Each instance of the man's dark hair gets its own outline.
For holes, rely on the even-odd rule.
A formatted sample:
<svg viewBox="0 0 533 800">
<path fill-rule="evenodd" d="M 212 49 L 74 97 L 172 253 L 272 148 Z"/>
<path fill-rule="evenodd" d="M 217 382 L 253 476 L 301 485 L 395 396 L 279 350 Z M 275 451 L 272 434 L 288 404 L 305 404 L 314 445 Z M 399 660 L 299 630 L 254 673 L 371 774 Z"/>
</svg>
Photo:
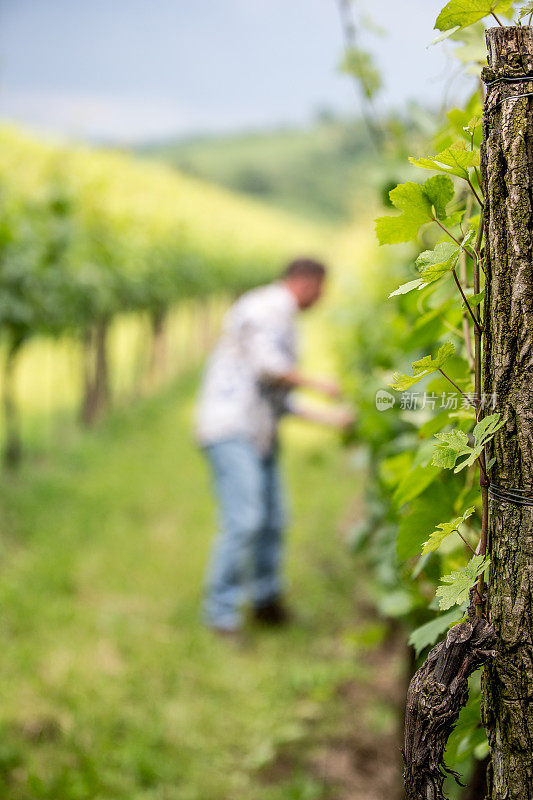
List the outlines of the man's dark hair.
<svg viewBox="0 0 533 800">
<path fill-rule="evenodd" d="M 283 278 L 299 276 L 311 276 L 319 278 L 325 277 L 327 271 L 324 264 L 314 259 L 303 257 L 295 259 L 288 264 L 283 274 Z"/>
</svg>

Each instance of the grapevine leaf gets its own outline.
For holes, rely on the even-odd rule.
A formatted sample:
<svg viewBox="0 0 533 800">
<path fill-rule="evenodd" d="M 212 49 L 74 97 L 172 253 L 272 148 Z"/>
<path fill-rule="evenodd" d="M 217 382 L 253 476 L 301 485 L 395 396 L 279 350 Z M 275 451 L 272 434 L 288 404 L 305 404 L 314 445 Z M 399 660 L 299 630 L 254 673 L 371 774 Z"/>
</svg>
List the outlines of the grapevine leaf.
<svg viewBox="0 0 533 800">
<path fill-rule="evenodd" d="M 477 128 L 481 125 L 482 121 L 479 117 L 475 116 L 470 119 L 466 126 L 463 126 L 463 130 L 468 134 L 472 135 L 476 132 Z"/>
<path fill-rule="evenodd" d="M 382 79 L 380 73 L 376 67 L 372 55 L 364 49 L 351 46 L 345 53 L 343 60 L 340 66 L 341 71 L 354 77 L 359 83 L 364 94 L 368 99 L 372 99 L 382 86 Z"/>
<path fill-rule="evenodd" d="M 480 158 L 479 151 L 473 150 L 467 150 L 463 141 L 457 141 L 433 157 L 427 157 L 416 159 L 411 157 L 409 160 L 413 165 L 428 169 L 431 169 L 460 177 L 467 180 L 469 176 L 468 169 L 475 166 L 479 166 L 480 162 Z"/>
<path fill-rule="evenodd" d="M 402 285 L 388 296 L 390 298 L 394 296 L 406 294 L 419 287 L 425 283 L 421 278 L 418 278 L 413 280 Z"/>
<path fill-rule="evenodd" d="M 436 245 L 435 250 L 427 250 L 422 252 L 418 257 L 415 262 L 422 276 L 422 280 L 424 284 L 428 284 L 438 279 L 451 270 L 456 266 L 460 249 L 456 244 L 443 242 Z"/>
<path fill-rule="evenodd" d="M 407 241 L 415 237 L 420 226 L 431 220 L 431 203 L 422 184 L 411 182 L 399 185 L 390 191 L 389 196 L 391 201 L 396 208 L 402 212 L 400 216 L 393 217 L 391 216 L 381 217 L 376 220 L 376 232 L 380 244 L 389 244 Z"/>
<path fill-rule="evenodd" d="M 470 244 L 475 237 L 476 235 L 476 230 L 472 229 L 467 232 L 467 233 L 464 237 L 461 243 L 461 248 L 463 249 L 469 244 Z"/>
<path fill-rule="evenodd" d="M 426 376 L 441 369 L 443 365 L 455 352 L 455 347 L 452 343 L 448 342 L 439 348 L 435 358 L 428 355 L 412 363 L 414 374 L 415 375 L 411 376 L 397 372 L 394 373 L 393 380 L 390 385 L 397 390 L 405 390 L 416 384 Z"/>
<path fill-rule="evenodd" d="M 452 199 L 454 192 L 453 184 L 449 176 L 432 176 L 423 184 L 412 182 L 400 184 L 390 191 L 389 196 L 392 203 L 402 213 L 398 216 L 391 216 L 379 217 L 376 221 L 376 234 L 381 245 L 405 242 L 415 238 L 420 226 L 434 220 L 433 208 L 438 219 L 444 218 L 447 203 Z"/>
<path fill-rule="evenodd" d="M 471 308 L 478 306 L 482 302 L 484 298 L 485 293 L 484 288 L 481 292 L 467 296 L 468 303 Z M 462 309 L 466 311 L 466 305 L 464 301 L 462 303 Z"/>
<path fill-rule="evenodd" d="M 471 25 L 487 16 L 493 12 L 500 11 L 505 12 L 509 10 L 513 3 L 513 0 L 450 0 L 450 2 L 443 8 L 438 17 L 435 24 L 435 29 L 442 31 L 446 31 L 452 28 L 460 29 Z"/>
<path fill-rule="evenodd" d="M 470 507 L 464 513 L 462 517 L 458 517 L 451 521 L 446 523 L 441 523 L 436 526 L 436 530 L 431 534 L 429 538 L 424 544 L 422 551 L 423 554 L 429 553 L 437 550 L 445 539 L 453 533 L 457 531 L 458 527 L 463 523 L 474 513 L 475 509 L 474 507 Z"/>
<path fill-rule="evenodd" d="M 435 445 L 435 452 L 431 463 L 442 468 L 454 468 L 455 474 L 466 467 L 471 466 L 481 454 L 484 448 L 494 435 L 504 424 L 499 414 L 492 414 L 477 423 L 473 430 L 474 446 L 470 446 L 467 434 L 458 429 L 448 432 L 435 434 L 436 438 L 440 440 L 440 444 Z M 457 459 L 463 455 L 467 457 L 455 467 Z"/>
<path fill-rule="evenodd" d="M 465 213 L 465 209 L 461 209 L 454 212 L 449 216 L 442 220 L 441 220 L 443 224 L 448 230 L 460 224 L 461 221 Z"/>
<path fill-rule="evenodd" d="M 430 354 L 411 363 L 415 374 L 423 376 L 439 370 L 455 352 L 455 347 L 451 342 L 447 342 L 438 349 L 435 358 L 432 358 Z"/>
<path fill-rule="evenodd" d="M 462 455 L 470 455 L 474 449 L 469 445 L 468 435 L 463 431 L 458 428 L 448 432 L 436 433 L 435 436 L 439 441 L 435 446 L 435 452 L 432 461 L 432 465 L 450 469 L 454 467 L 458 458 Z"/>
<path fill-rule="evenodd" d="M 478 577 L 488 566 L 490 562 L 489 558 L 482 555 L 475 555 L 466 566 L 464 569 L 454 571 L 449 574 L 442 577 L 442 582 L 436 590 L 436 595 L 439 599 L 439 608 L 446 611 L 455 605 L 460 605 L 468 600 L 470 590 L 475 583 Z"/>
<path fill-rule="evenodd" d="M 431 177 L 426 180 L 424 185 L 426 193 L 432 205 L 434 206 L 437 218 L 442 221 L 446 216 L 446 205 L 450 202 L 454 195 L 454 187 L 453 183 L 449 177 L 445 175 L 437 175 Z"/>
<path fill-rule="evenodd" d="M 504 424 L 504 420 L 500 420 L 500 415 L 496 413 L 488 416 L 481 420 L 474 428 L 473 432 L 475 443 L 475 449 L 480 452 L 491 439 L 494 435 Z"/>
<path fill-rule="evenodd" d="M 456 266 L 460 249 L 457 245 L 445 242 L 437 244 L 434 250 L 427 250 L 420 254 L 416 260 L 416 265 L 420 272 L 422 277 L 401 285 L 400 287 L 389 295 L 389 298 L 398 295 L 407 293 L 416 289 L 420 289 L 437 280 Z"/>
<path fill-rule="evenodd" d="M 423 376 L 411 376 L 398 372 L 393 372 L 393 380 L 390 384 L 391 387 L 399 391 L 405 391 L 415 385 L 420 381 Z"/>
<path fill-rule="evenodd" d="M 484 42 L 484 32 L 485 28 L 482 21 L 480 21 L 463 29 L 454 32 L 452 39 L 460 45 L 454 49 L 454 57 L 461 61 L 469 71 L 473 68 L 477 69 L 482 65 L 486 64 L 486 50 Z"/>
<path fill-rule="evenodd" d="M 460 620 L 461 616 L 461 610 L 455 608 L 445 614 L 439 615 L 434 619 L 426 623 L 413 631 L 409 638 L 409 644 L 415 648 L 417 658 L 424 648 L 433 644 L 439 637 L 443 633 L 452 625 Z"/>
</svg>

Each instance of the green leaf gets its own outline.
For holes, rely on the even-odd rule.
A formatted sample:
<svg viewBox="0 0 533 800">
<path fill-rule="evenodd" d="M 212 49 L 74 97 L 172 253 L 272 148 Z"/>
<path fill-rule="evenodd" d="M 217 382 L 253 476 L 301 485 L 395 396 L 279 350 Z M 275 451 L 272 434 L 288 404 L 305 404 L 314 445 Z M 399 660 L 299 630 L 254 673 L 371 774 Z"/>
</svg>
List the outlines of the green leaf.
<svg viewBox="0 0 533 800">
<path fill-rule="evenodd" d="M 456 30 L 452 36 L 454 43 L 458 43 L 459 46 L 455 47 L 453 55 L 467 67 L 467 71 L 471 73 L 473 67 L 476 71 L 481 66 L 486 64 L 486 48 L 484 38 L 485 27 L 483 22 L 479 21 L 463 29 Z"/>
<path fill-rule="evenodd" d="M 396 542 L 396 552 L 399 561 L 405 561 L 419 554 L 423 543 L 427 538 L 428 531 L 432 530 L 441 519 L 451 517 L 454 512 L 455 497 L 448 484 L 440 481 L 434 481 L 426 487 L 425 491 L 413 500 L 410 507 L 410 512 L 401 519 Z"/>
<path fill-rule="evenodd" d="M 475 443 L 475 449 L 480 452 L 484 447 L 492 438 L 497 431 L 505 424 L 505 420 L 500 420 L 500 415 L 498 413 L 487 416 L 474 426 L 473 432 Z"/>
<path fill-rule="evenodd" d="M 439 370 L 444 364 L 455 352 L 455 347 L 451 342 L 447 342 L 439 348 L 434 359 L 429 355 L 423 357 L 423 358 L 411 363 L 416 374 L 417 373 L 429 374 L 430 373 Z"/>
<path fill-rule="evenodd" d="M 445 243 L 441 243 L 432 251 L 425 251 L 419 255 L 415 262 L 416 266 L 420 269 L 422 276 L 402 285 L 388 296 L 390 298 L 399 295 L 406 294 L 416 289 L 419 291 L 437 280 L 445 274 L 455 268 L 460 250 L 460 248 L 456 245 Z M 436 309 L 426 313 L 424 322 L 420 322 L 420 317 L 414 325 L 419 327 L 430 319 L 442 313 L 440 309 Z M 445 251 L 438 248 L 448 248 L 450 255 L 448 259 L 442 260 L 445 256 Z"/>
<path fill-rule="evenodd" d="M 419 290 L 425 286 L 437 280 L 447 273 L 454 269 L 457 263 L 461 249 L 459 246 L 450 242 L 439 242 L 433 250 L 427 250 L 422 252 L 417 258 L 415 263 L 420 272 L 422 277 L 403 284 L 397 289 L 389 295 L 389 298 L 399 295 L 406 294 L 416 289 Z M 473 231 L 469 231 L 463 241 L 462 246 L 466 245 L 475 234 Z"/>
<path fill-rule="evenodd" d="M 453 144 L 433 157 L 426 157 L 418 159 L 410 157 L 409 161 L 416 166 L 443 172 L 457 176 L 466 180 L 469 176 L 468 169 L 472 167 L 480 165 L 480 158 L 479 151 L 466 149 L 465 142 L 459 141 Z"/>
<path fill-rule="evenodd" d="M 402 285 L 388 296 L 390 298 L 394 296 L 406 294 L 424 284 L 424 281 L 420 278 L 418 278 L 413 280 Z"/>
<path fill-rule="evenodd" d="M 410 376 L 397 371 L 393 373 L 393 380 L 389 385 L 393 388 L 399 391 L 404 391 L 410 388 L 415 385 L 420 381 L 423 376 Z"/>
<path fill-rule="evenodd" d="M 463 130 L 468 134 L 472 135 L 476 132 L 477 128 L 481 126 L 482 122 L 481 117 L 475 116 L 470 119 L 467 125 L 463 126 Z"/>
<path fill-rule="evenodd" d="M 460 249 L 456 244 L 445 242 L 441 242 L 432 250 L 423 251 L 418 257 L 415 262 L 422 276 L 422 282 L 426 285 L 438 279 L 450 271 L 457 265 Z"/>
<path fill-rule="evenodd" d="M 372 54 L 363 49 L 351 46 L 346 51 L 342 62 L 339 69 L 344 73 L 352 75 L 358 82 L 365 96 L 370 99 L 382 88 L 382 79 L 379 70 L 376 68 Z"/>
<path fill-rule="evenodd" d="M 467 295 L 467 299 L 469 304 L 471 308 L 478 306 L 483 300 L 485 295 L 485 290 L 483 289 L 482 291 L 476 294 Z M 464 301 L 462 303 L 462 309 L 466 311 L 466 305 Z"/>
<path fill-rule="evenodd" d="M 442 31 L 446 31 L 452 28 L 460 29 L 471 25 L 489 15 L 493 12 L 500 11 L 505 12 L 509 10 L 513 4 L 513 0 L 450 0 L 450 2 L 443 8 L 438 17 L 435 24 L 435 29 Z"/>
<path fill-rule="evenodd" d="M 436 526 L 436 530 L 431 534 L 429 538 L 424 544 L 422 551 L 423 555 L 437 550 L 445 539 L 453 533 L 457 531 L 459 526 L 463 523 L 474 513 L 475 509 L 474 507 L 469 507 L 460 518 L 458 517 L 451 521 L 446 523 L 441 523 Z"/>
<path fill-rule="evenodd" d="M 461 243 L 461 248 L 463 249 L 475 238 L 477 227 L 476 230 L 472 229 L 468 231 L 466 235 L 464 237 Z"/>
<path fill-rule="evenodd" d="M 481 761 L 489 755 L 490 751 L 490 746 L 487 739 L 486 739 L 475 746 L 473 751 L 475 758 Z M 484 731 L 480 731 L 480 734 L 483 735 Z"/>
<path fill-rule="evenodd" d="M 412 593 L 400 588 L 393 590 L 389 590 L 380 595 L 377 599 L 377 609 L 380 615 L 394 619 L 399 617 L 406 616 L 413 610 L 414 600 Z"/>
<path fill-rule="evenodd" d="M 393 500 L 398 507 L 420 495 L 435 479 L 441 470 L 431 465 L 427 466 L 417 466 L 412 468 L 404 477 L 397 487 L 393 496 Z"/>
<path fill-rule="evenodd" d="M 533 0 L 531 0 L 519 9 L 519 17 L 517 18 L 521 19 L 526 16 L 533 14 Z"/>
<path fill-rule="evenodd" d="M 441 220 L 443 225 L 449 230 L 460 224 L 463 217 L 465 213 L 465 209 L 461 209 L 456 211 L 449 216 Z"/>
<path fill-rule="evenodd" d="M 428 355 L 419 360 L 411 363 L 415 374 L 411 376 L 397 372 L 393 373 L 393 381 L 389 384 L 394 388 L 401 391 L 409 388 L 419 382 L 423 377 L 439 370 L 443 365 L 455 352 L 455 347 L 452 343 L 448 342 L 440 347 L 434 359 Z"/>
<path fill-rule="evenodd" d="M 469 444 L 468 434 L 458 428 L 448 432 L 436 433 L 435 436 L 439 441 L 435 446 L 435 452 L 432 460 L 432 464 L 446 469 L 450 469 L 454 467 L 458 458 L 462 455 L 469 455 L 473 452 L 473 448 Z"/>
<path fill-rule="evenodd" d="M 454 605 L 459 605 L 468 600 L 470 590 L 475 583 L 478 577 L 488 566 L 490 562 L 489 558 L 482 555 L 475 555 L 464 569 L 455 571 L 442 577 L 442 584 L 436 589 L 436 595 L 439 599 L 439 606 L 441 610 L 447 610 Z"/>
<path fill-rule="evenodd" d="M 445 175 L 437 175 L 429 178 L 425 181 L 424 186 L 427 195 L 432 205 L 434 206 L 437 218 L 441 220 L 446 217 L 446 205 L 450 202 L 454 195 L 454 187 L 453 183 L 449 177 Z"/>
<path fill-rule="evenodd" d="M 435 451 L 431 464 L 443 468 L 454 468 L 455 474 L 468 466 L 472 466 L 494 434 L 504 425 L 504 421 L 500 421 L 500 415 L 496 413 L 488 416 L 475 425 L 473 430 L 474 444 L 473 448 L 469 443 L 468 435 L 459 429 L 443 433 L 436 433 L 435 437 L 440 440 L 440 444 L 435 445 Z M 463 455 L 468 457 L 455 466 L 457 459 Z"/>
<path fill-rule="evenodd" d="M 414 647 L 417 656 L 419 656 L 423 649 L 428 646 L 434 644 L 441 634 L 445 632 L 449 627 L 458 622 L 461 618 L 462 613 L 460 609 L 455 608 L 445 614 L 439 615 L 434 619 L 426 623 L 413 631 L 409 638 L 409 644 Z"/>
<path fill-rule="evenodd" d="M 399 185 L 390 191 L 389 196 L 391 201 L 396 208 L 402 212 L 401 216 L 394 217 L 388 216 L 376 219 L 376 232 L 380 244 L 390 244 L 408 241 L 416 236 L 419 226 L 431 220 L 431 203 L 422 184 L 411 182 Z"/>
<path fill-rule="evenodd" d="M 390 191 L 389 196 L 392 203 L 402 213 L 398 216 L 391 216 L 379 217 L 376 221 L 376 233 L 380 244 L 391 244 L 409 241 L 416 237 L 418 230 L 420 226 L 434 220 L 433 208 L 438 219 L 444 218 L 447 203 L 451 200 L 454 194 L 454 188 L 451 179 L 446 176 L 440 175 L 429 178 L 424 184 L 412 182 L 400 184 Z"/>
</svg>

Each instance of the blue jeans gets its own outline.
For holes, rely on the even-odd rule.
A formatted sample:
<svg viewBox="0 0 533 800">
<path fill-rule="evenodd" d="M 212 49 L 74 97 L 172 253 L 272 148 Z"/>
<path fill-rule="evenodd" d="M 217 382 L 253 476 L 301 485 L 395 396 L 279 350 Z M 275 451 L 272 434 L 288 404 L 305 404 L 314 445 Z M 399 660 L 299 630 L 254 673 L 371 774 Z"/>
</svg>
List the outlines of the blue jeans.
<svg viewBox="0 0 533 800">
<path fill-rule="evenodd" d="M 280 574 L 284 520 L 283 498 L 276 453 L 263 456 L 253 444 L 244 438 L 235 438 L 218 442 L 204 448 L 210 463 L 219 507 L 219 531 L 214 543 L 208 575 L 204 608 L 205 621 L 210 625 L 230 630 L 237 629 L 241 623 L 241 605 L 247 595 L 256 608 L 267 604 L 282 592 Z"/>
</svg>

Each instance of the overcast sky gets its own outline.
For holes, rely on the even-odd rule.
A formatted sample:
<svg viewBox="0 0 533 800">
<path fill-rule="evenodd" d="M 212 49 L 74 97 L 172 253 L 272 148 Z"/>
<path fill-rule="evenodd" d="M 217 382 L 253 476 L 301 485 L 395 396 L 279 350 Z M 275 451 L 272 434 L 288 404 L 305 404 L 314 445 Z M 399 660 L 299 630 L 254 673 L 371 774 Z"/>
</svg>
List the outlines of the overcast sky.
<svg viewBox="0 0 533 800">
<path fill-rule="evenodd" d="M 356 102 L 350 80 L 336 71 L 343 47 L 336 0 L 0 0 L 0 117 L 46 131 L 82 138 L 132 142 L 200 131 L 218 131 L 306 122 L 319 107 L 356 111 Z M 457 79 L 448 85 L 456 67 L 441 44 L 427 49 L 442 0 L 358 0 L 357 7 L 367 10 L 375 23 L 386 30 L 383 38 L 366 32 L 363 43 L 374 51 L 387 85 L 380 98 L 380 107 L 401 106 L 408 98 L 438 106 L 445 90 L 452 96 L 462 88 Z"/>
</svg>

